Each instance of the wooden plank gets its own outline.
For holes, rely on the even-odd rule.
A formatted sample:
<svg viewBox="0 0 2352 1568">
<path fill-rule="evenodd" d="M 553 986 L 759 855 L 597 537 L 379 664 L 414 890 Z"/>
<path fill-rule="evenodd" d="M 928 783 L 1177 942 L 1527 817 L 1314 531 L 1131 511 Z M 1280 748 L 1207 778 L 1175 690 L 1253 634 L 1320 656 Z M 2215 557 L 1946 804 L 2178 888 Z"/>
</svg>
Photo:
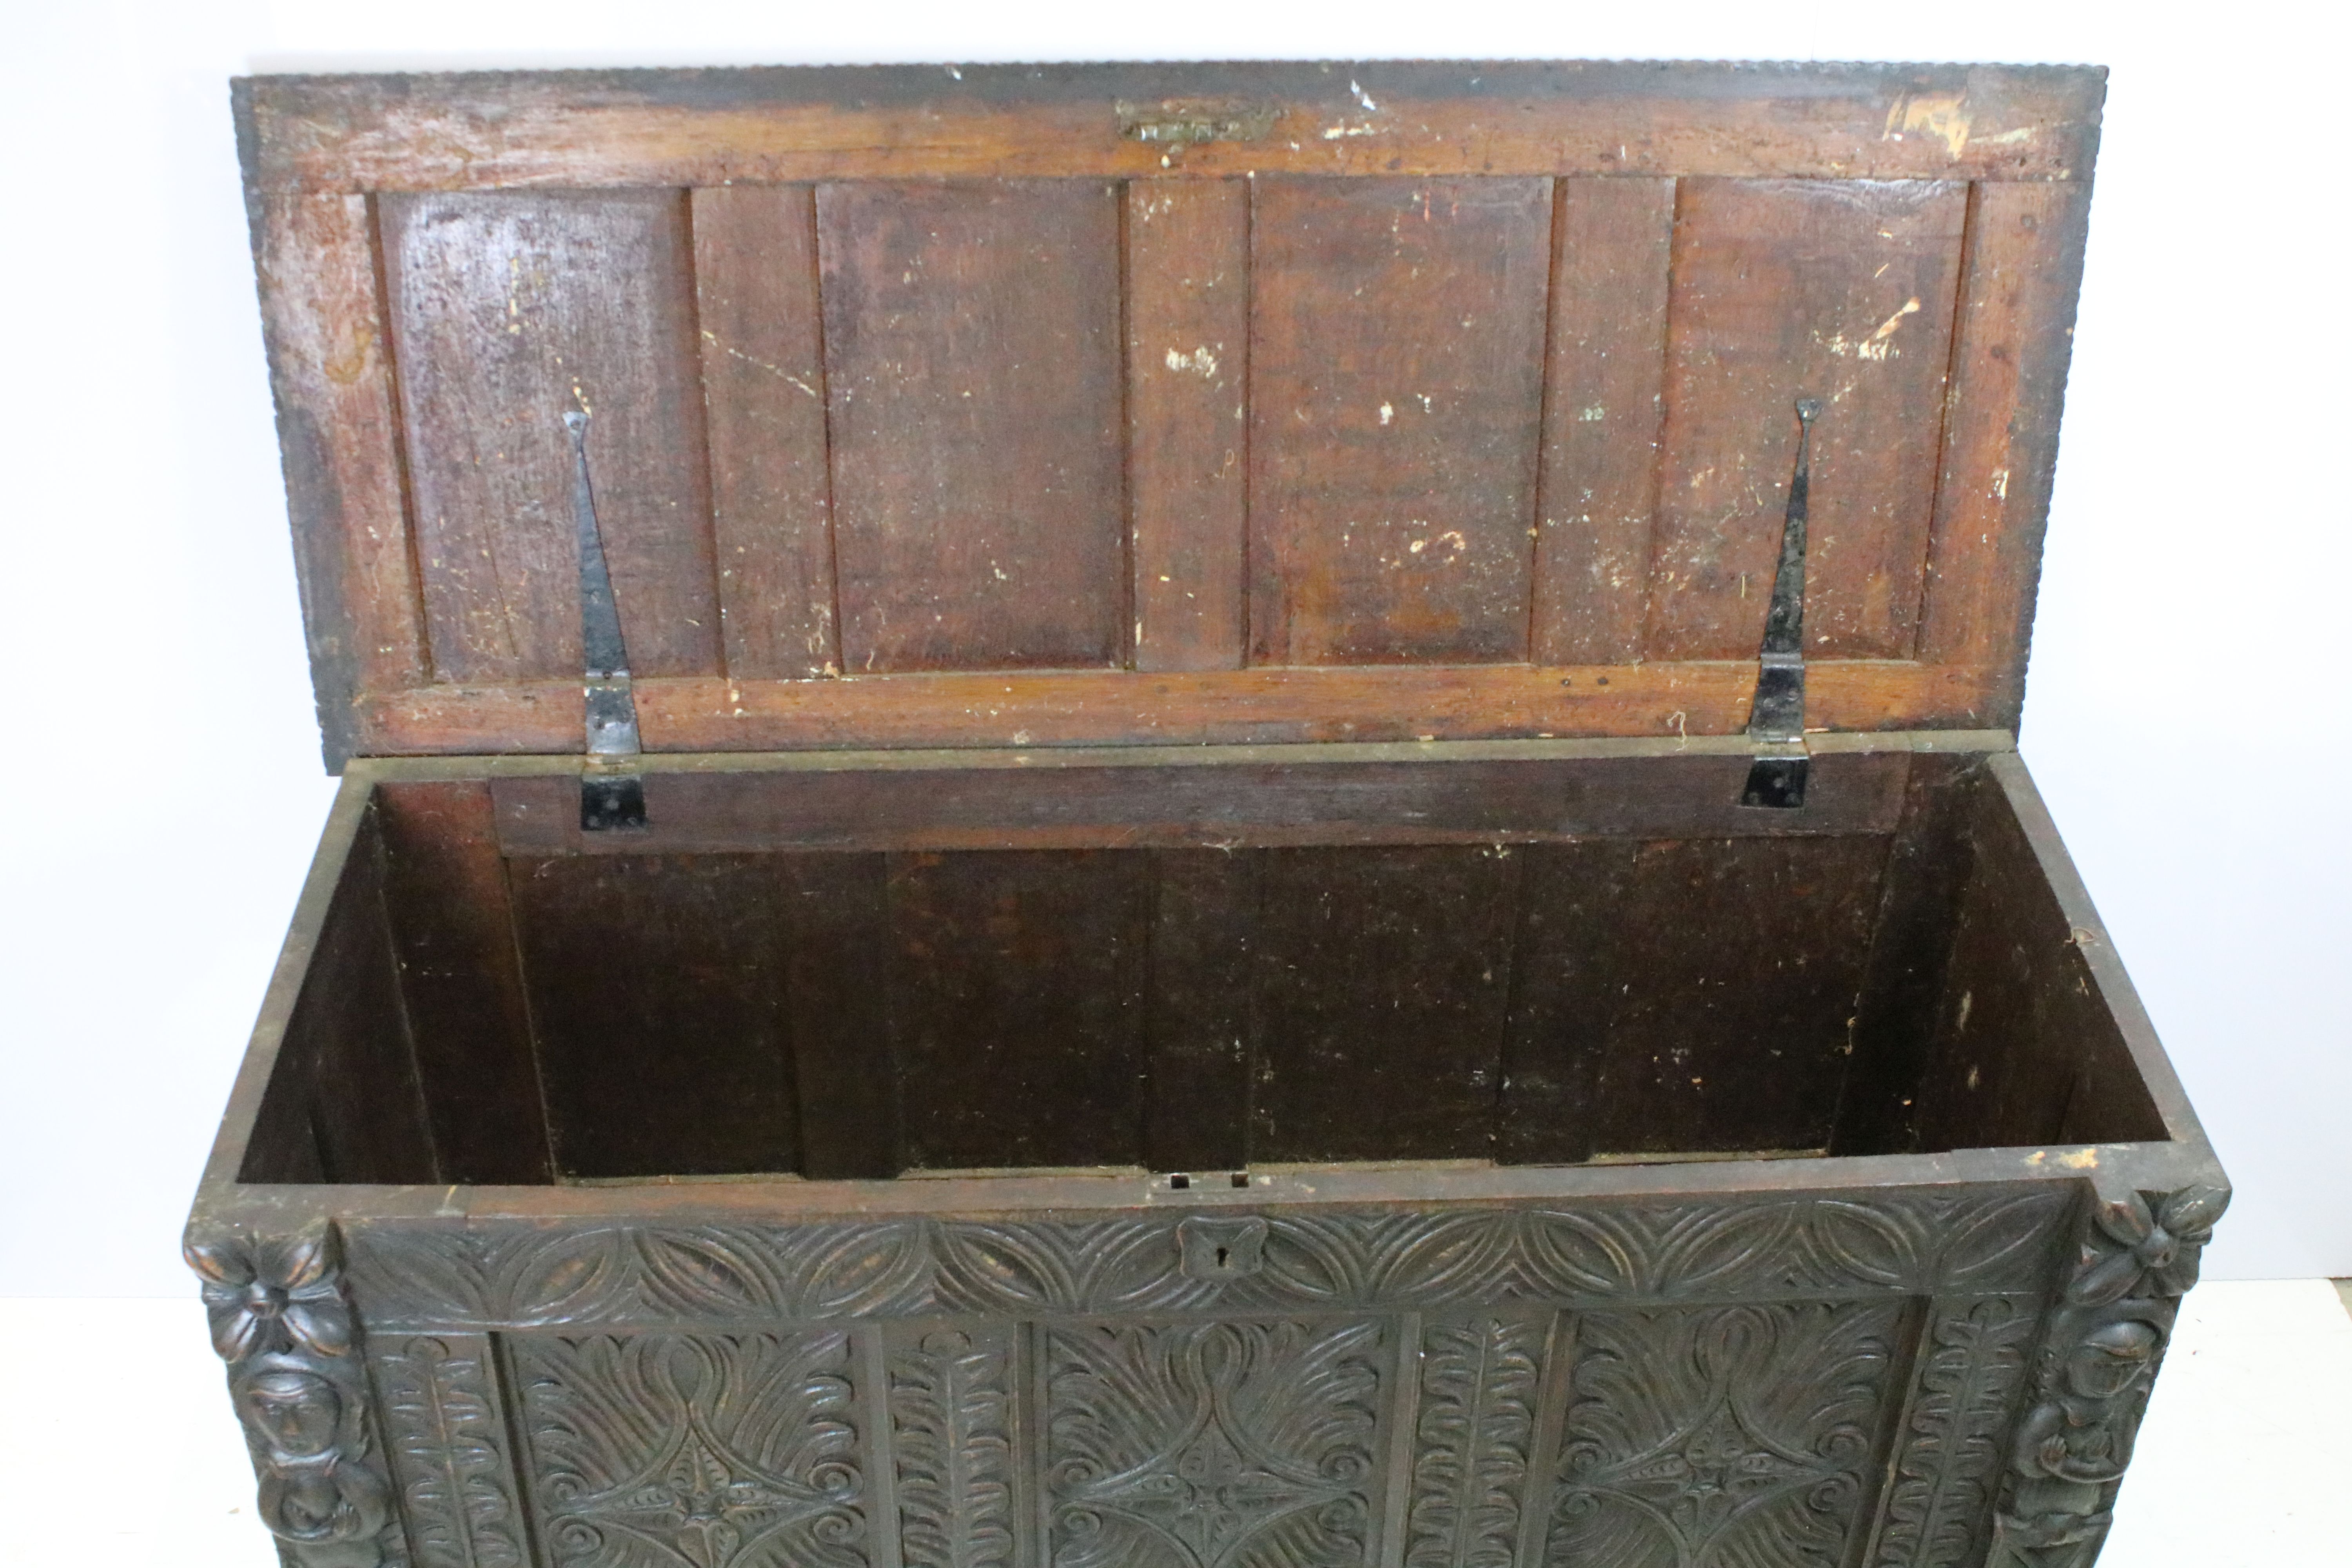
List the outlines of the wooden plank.
<svg viewBox="0 0 2352 1568">
<path fill-rule="evenodd" d="M 1800 810 L 1760 810 L 1738 805 L 1751 758 L 1744 750 L 1664 757 L 1360 762 L 1248 762 L 1160 766 L 866 770 L 654 771 L 645 777 L 649 825 L 641 833 L 580 833 L 577 777 L 551 774 L 494 781 L 500 845 L 508 855 L 703 853 L 783 848 L 870 851 L 991 848 L 1205 847 L 1328 844 L 1528 843 L 1604 837 L 1741 837 L 1894 831 L 1903 806 L 1907 752 L 1831 753 L 1814 759 L 1807 804 Z"/>
<path fill-rule="evenodd" d="M 1484 1158 L 1489 1154 L 1498 1093 L 1520 858 L 1509 849 L 1491 847 L 1268 850 L 1264 855 L 1258 1011 L 1261 1024 L 1253 1085 L 1252 1158 L 1272 1162 Z"/>
<path fill-rule="evenodd" d="M 1109 666 L 1124 662 L 1127 639 L 1118 189 L 1100 180 L 822 186 L 817 195 L 833 451 L 835 543 L 844 668 L 862 674 L 899 670 Z"/>
<path fill-rule="evenodd" d="M 1595 1099 L 1604 1025 L 1622 995 L 1614 956 L 1622 904 L 1643 846 L 1634 839 L 1621 837 L 1576 843 L 1531 845 L 1522 849 L 1521 887 L 1514 940 L 1510 1006 L 1496 1117 L 1495 1156 L 1502 1163 L 1570 1163 L 1589 1160 L 1608 1122 L 1608 1109 Z"/>
<path fill-rule="evenodd" d="M 1141 1005 L 1150 909 L 1148 857 L 1120 851 L 893 856 L 890 864 L 893 1039 L 900 1072 L 905 1161 L 912 1169 L 1136 1163 L 1140 1156 Z"/>
<path fill-rule="evenodd" d="M 1244 664 L 1246 607 L 1245 584 L 1250 190 L 1246 180 L 1163 180 L 1130 183 L 1126 204 L 1129 465 L 1133 534 L 1134 668 L 1144 670 L 1238 668 Z"/>
<path fill-rule="evenodd" d="M 888 1009 L 890 930 L 886 862 L 879 854 L 770 856 L 780 880 L 777 896 L 785 939 L 783 970 L 788 1030 L 800 1115 L 801 1173 L 811 1179 L 884 1179 L 899 1173 L 898 1087 Z"/>
<path fill-rule="evenodd" d="M 1248 1163 L 1260 857 L 1215 848 L 1155 855 L 1149 992 L 1145 1005 L 1147 1051 L 1142 1163 L 1158 1172 L 1234 1171 Z"/>
<path fill-rule="evenodd" d="M 845 68 L 254 79 L 259 179 L 273 187 L 346 190 L 654 185 L 1027 174 L 1145 177 L 1179 166 L 1190 174 L 1700 174 L 1746 177 L 2089 179 L 2105 73 L 2098 68 L 1612 62 L 1363 62 Z M 1179 146 L 1122 134 L 1122 125 L 1191 103 L 1245 106 L 1266 115 L 1263 137 Z"/>
<path fill-rule="evenodd" d="M 1911 757 L 1901 822 L 1893 837 L 1863 992 L 1853 1026 L 1853 1052 L 1847 1068 L 1830 1151 L 1836 1155 L 1907 1152 L 1917 1149 L 1920 1124 L 1919 1089 L 1934 1043 L 1936 1018 L 1950 959 L 1959 897 L 1971 871 L 1974 798 L 1985 786 L 1979 757 L 1927 754 Z"/>
<path fill-rule="evenodd" d="M 599 521 L 634 670 L 655 675 L 719 673 L 719 628 L 685 198 L 674 191 L 383 197 L 383 226 L 427 623 L 436 670 L 457 681 L 576 676 L 582 668 L 572 458 L 562 415 L 585 405 Z"/>
<path fill-rule="evenodd" d="M 654 751 L 692 752 L 888 746 L 1008 746 L 1145 743 L 1269 743 L 1281 742 L 1738 734 L 1744 727 L 1757 676 L 1753 661 L 1549 668 L 1514 667 L 1395 667 L 1160 673 L 944 674 L 817 681 L 638 680 L 635 690 L 647 746 Z M 373 698 L 363 709 L 366 749 L 381 754 L 557 752 L 578 749 L 579 684 L 575 682 L 433 688 Z M 1820 662 L 1809 669 L 1808 723 L 1832 731 L 1941 728 L 1951 713 L 1974 710 L 1999 677 L 1993 669 L 1890 661 Z"/>
<path fill-rule="evenodd" d="M 273 195 L 253 206 L 253 239 L 316 703 L 330 772 L 358 748 L 362 695 L 415 687 L 431 679 L 411 543 L 389 344 L 379 289 L 372 205 L 364 196 Z"/>
<path fill-rule="evenodd" d="M 286 1029 L 286 1043 L 268 1098 L 285 1094 L 306 1103 L 317 1168 L 330 1183 L 435 1183 L 442 1180 L 401 997 L 396 959 L 384 903 L 385 870 L 382 830 L 373 816 L 361 823 Z"/>
<path fill-rule="evenodd" d="M 551 1174 L 545 1117 L 490 787 L 485 780 L 393 784 L 378 786 L 376 809 L 385 845 L 385 899 L 420 1082 L 444 1180 L 474 1184 L 547 1182 Z"/>
<path fill-rule="evenodd" d="M 2069 921 L 2017 816 L 2000 789 L 1976 791 L 1966 828 L 1970 843 L 1969 870 L 1950 935 L 1948 965 L 1916 1094 L 1920 1150 L 2164 1139 L 2165 1125 L 2115 1016 L 2090 972 L 2084 951 L 2098 935 Z"/>
<path fill-rule="evenodd" d="M 1549 233 L 1550 182 L 1484 178 L 1444 181 L 1264 178 L 1256 182 L 1251 225 L 1250 660 L 1257 666 L 1512 661 L 1526 658 Z"/>
<path fill-rule="evenodd" d="M 1918 639 L 1919 657 L 1938 663 L 1973 663 L 2013 671 L 1979 716 L 1983 722 L 2014 726 L 2022 699 L 2023 668 L 2058 439 L 2089 204 L 2087 187 L 1984 185 L 1971 190 L 1968 266 L 1957 330 L 1953 384 L 1927 568 L 1926 605 Z"/>
<path fill-rule="evenodd" d="M 1535 558 L 1531 659 L 1538 665 L 1631 663 L 1641 658 L 1648 603 L 1652 528 L 1657 503 L 1675 182 L 1670 179 L 1567 179 L 1557 183 L 1538 548 Z"/>
<path fill-rule="evenodd" d="M 738 678 L 806 678 L 838 674 L 823 350 L 813 188 L 802 185 L 708 188 L 691 192 L 691 219 L 701 372 L 709 431 L 712 515 L 727 673 Z"/>
<path fill-rule="evenodd" d="M 1966 205 L 1966 187 L 1948 183 L 1684 181 L 1675 230 L 1662 506 L 1655 531 L 1647 656 L 1663 660 L 1754 657 L 1772 584 L 1798 429 L 1792 405 L 1801 395 L 1825 402 L 1813 438 L 1805 628 L 1809 658 L 1907 658 L 1915 642 L 1934 490 Z"/>
<path fill-rule="evenodd" d="M 1796 839 L 1658 840 L 1639 847 L 1612 910 L 1614 931 L 1602 990 L 1617 993 L 1607 1015 L 1590 1020 L 1595 1152 L 1621 1154 L 1819 1150 L 1829 1142 L 1888 848 L 1885 835 Z"/>
<path fill-rule="evenodd" d="M 562 858 L 512 862 L 511 883 L 527 994 L 538 1035 L 556 1165 L 566 1176 L 604 1177 L 791 1172 L 797 1167 L 799 1120 L 782 1015 L 781 946 L 772 866 L 765 856 Z"/>
</svg>

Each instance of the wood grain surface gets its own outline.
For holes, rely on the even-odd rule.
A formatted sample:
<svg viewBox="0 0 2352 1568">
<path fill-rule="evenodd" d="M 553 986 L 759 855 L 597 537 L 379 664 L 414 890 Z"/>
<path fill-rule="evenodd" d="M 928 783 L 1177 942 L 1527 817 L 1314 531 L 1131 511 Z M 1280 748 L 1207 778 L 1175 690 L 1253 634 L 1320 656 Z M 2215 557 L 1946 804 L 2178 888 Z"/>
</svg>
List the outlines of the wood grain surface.
<svg viewBox="0 0 2352 1568">
<path fill-rule="evenodd" d="M 719 638 L 686 200 L 670 191 L 387 196 L 383 205 L 385 261 L 415 505 L 425 611 L 436 669 L 452 681 L 577 675 L 582 668 L 572 457 L 562 416 L 584 407 L 598 519 L 633 671 L 656 675 L 719 673 Z"/>
<path fill-rule="evenodd" d="M 1265 180 L 1257 181 L 1252 220 L 1253 336 L 1250 465 L 1251 663 L 1261 666 L 1525 660 L 1551 215 L 1546 180 Z"/>
</svg>

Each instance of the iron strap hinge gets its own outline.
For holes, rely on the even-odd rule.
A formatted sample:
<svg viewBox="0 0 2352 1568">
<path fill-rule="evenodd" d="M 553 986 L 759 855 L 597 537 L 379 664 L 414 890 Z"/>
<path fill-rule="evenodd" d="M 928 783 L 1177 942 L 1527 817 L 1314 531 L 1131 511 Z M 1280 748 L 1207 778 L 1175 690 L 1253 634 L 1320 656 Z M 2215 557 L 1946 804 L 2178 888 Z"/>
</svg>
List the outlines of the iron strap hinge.
<svg viewBox="0 0 2352 1568">
<path fill-rule="evenodd" d="M 1747 733 L 1759 744 L 1740 798 L 1742 805 L 1785 809 L 1803 806 L 1811 762 L 1804 742 L 1805 670 L 1802 644 L 1811 430 L 1822 407 L 1819 399 L 1800 398 L 1794 406 L 1801 427 L 1789 493 L 1780 554 L 1759 658 L 1759 676 Z"/>
<path fill-rule="evenodd" d="M 646 824 L 643 780 L 635 763 L 643 750 L 625 647 L 598 522 L 585 440 L 590 416 L 583 408 L 562 416 L 573 454 L 573 508 L 578 545 L 584 679 L 585 759 L 582 774 L 581 825 L 584 831 L 643 828 Z"/>
</svg>

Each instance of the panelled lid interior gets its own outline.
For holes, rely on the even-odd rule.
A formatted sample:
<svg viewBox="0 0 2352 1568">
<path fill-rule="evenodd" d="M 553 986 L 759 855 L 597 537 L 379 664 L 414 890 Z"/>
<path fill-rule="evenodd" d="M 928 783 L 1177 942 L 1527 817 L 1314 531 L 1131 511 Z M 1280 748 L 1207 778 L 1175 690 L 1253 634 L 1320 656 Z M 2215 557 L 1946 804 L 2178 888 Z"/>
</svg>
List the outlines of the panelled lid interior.
<svg viewBox="0 0 2352 1568">
<path fill-rule="evenodd" d="M 1816 396 L 1805 636 L 1814 728 L 2010 727 L 2017 717 L 2104 74 L 2061 68 L 1392 64 L 853 68 L 249 79 L 236 93 L 320 708 L 330 755 L 580 750 L 582 639 L 567 411 L 587 412 L 586 450 L 649 751 L 1728 733 L 1745 725 L 1797 437 L 1794 400 Z"/>
</svg>

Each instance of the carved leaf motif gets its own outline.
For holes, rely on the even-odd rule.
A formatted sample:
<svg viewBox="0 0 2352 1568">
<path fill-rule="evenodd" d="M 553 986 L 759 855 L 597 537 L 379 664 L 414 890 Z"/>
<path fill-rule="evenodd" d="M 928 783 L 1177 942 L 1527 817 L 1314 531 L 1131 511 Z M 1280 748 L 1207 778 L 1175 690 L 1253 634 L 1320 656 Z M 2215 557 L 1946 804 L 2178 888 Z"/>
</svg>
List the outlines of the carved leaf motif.
<svg viewBox="0 0 2352 1568">
<path fill-rule="evenodd" d="M 1003 1331 L 934 1329 L 911 1344 L 899 1344 L 888 1357 L 889 1404 L 893 1425 L 903 1559 L 912 1568 L 999 1568 L 1011 1563 L 1014 1541 L 1012 1526 L 1011 1353 Z"/>
<path fill-rule="evenodd" d="M 1484 1316 L 1431 1324 L 1423 1336 L 1421 1379 L 1422 1394 L 1405 1556 L 1409 1568 L 1511 1568 L 1530 1458 L 1544 1329 L 1541 1320 Z"/>
<path fill-rule="evenodd" d="M 1266 1213 L 1262 1268 L 1225 1279 L 1195 1279 L 1179 1268 L 1178 1215 L 1075 1222 L 888 1219 L 754 1229 L 612 1224 L 568 1233 L 503 1221 L 463 1226 L 384 1222 L 358 1227 L 352 1274 L 372 1321 L 423 1332 L 486 1328 L 660 1324 L 701 1313 L 808 1319 L 1239 1310 L 1265 1311 L 1469 1309 L 1517 1299 L 1554 1302 L 1760 1299 L 1802 1294 L 1985 1292 L 2034 1289 L 2047 1267 L 2044 1246 L 2068 1198 L 2053 1188 L 1965 1195 L 1806 1196 L 1672 1203 L 1624 1198 L 1547 1209 Z M 2160 1282 L 2194 1278 L 2193 1231 L 2157 1274 Z M 2137 1253 L 2118 1254 L 2124 1289 L 2139 1277 Z M 2184 1224 L 2211 1206 L 2183 1204 Z"/>
<path fill-rule="evenodd" d="M 1047 1482 L 1051 1498 L 1052 1560 L 1057 1568 L 1297 1568 L 1361 1562 L 1370 1543 L 1381 1328 L 1377 1323 L 1218 1322 L 1173 1325 L 1081 1325 L 1048 1330 Z"/>
<path fill-rule="evenodd" d="M 375 1357 L 394 1463 L 420 1568 L 526 1568 L 503 1429 L 492 1395 L 486 1340 L 418 1337 Z"/>
<path fill-rule="evenodd" d="M 1893 1301 L 1595 1313 L 1580 1318 L 1571 1405 L 1562 1447 L 1544 1561 L 1554 1567 L 1661 1563 L 1713 1565 L 1833 1563 L 1841 1559 L 1855 1522 L 1873 1432 L 1888 1393 L 1888 1368 L 1902 1307 Z"/>
<path fill-rule="evenodd" d="M 845 1333 L 824 1332 L 730 1335 L 520 1336 L 513 1342 L 544 1542 L 560 1568 L 863 1568 L 865 1531 Z"/>
<path fill-rule="evenodd" d="M 733 1237 L 723 1232 L 645 1230 L 635 1234 L 646 1293 L 659 1304 L 683 1311 L 742 1311 L 775 1305 L 775 1294 L 756 1251 L 757 1237 Z"/>
<path fill-rule="evenodd" d="M 2028 1350 L 2036 1330 L 2035 1313 L 2020 1302 L 1991 1299 L 1944 1309 L 1930 1330 L 1909 1427 L 1897 1458 L 1876 1558 L 1879 1568 L 1958 1568 L 1979 1561 L 1986 1524 L 2000 1478 L 2000 1442 L 2025 1377 Z"/>
</svg>

